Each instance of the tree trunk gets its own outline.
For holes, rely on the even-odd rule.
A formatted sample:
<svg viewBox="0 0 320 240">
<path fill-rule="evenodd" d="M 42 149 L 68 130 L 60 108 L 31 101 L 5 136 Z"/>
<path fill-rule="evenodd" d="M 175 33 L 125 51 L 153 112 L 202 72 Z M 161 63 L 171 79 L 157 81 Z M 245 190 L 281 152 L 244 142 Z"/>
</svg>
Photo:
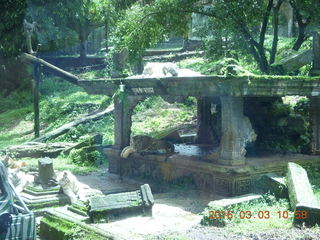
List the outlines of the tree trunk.
<svg viewBox="0 0 320 240">
<path fill-rule="evenodd" d="M 86 58 L 87 54 L 87 49 L 86 42 L 88 35 L 89 34 L 86 34 L 84 29 L 82 28 L 80 31 L 79 35 L 80 47 L 79 51 L 80 53 L 80 58 L 82 59 Z"/>
<path fill-rule="evenodd" d="M 258 48 L 258 52 L 260 56 L 259 66 L 260 70 L 264 73 L 269 74 L 269 64 L 267 58 L 265 54 L 265 51 L 263 46 L 259 46 Z"/>
<path fill-rule="evenodd" d="M 105 43 L 106 53 L 110 52 L 109 51 L 108 46 L 109 48 L 109 41 L 108 43 L 109 39 L 109 25 L 107 19 L 105 22 Z"/>
<path fill-rule="evenodd" d="M 294 50 L 298 51 L 306 39 L 305 31 L 306 27 L 305 25 L 301 25 L 303 26 L 299 26 L 299 34 L 297 40 L 294 45 L 293 47 L 293 51 Z"/>
<path fill-rule="evenodd" d="M 274 35 L 273 39 L 272 48 L 270 56 L 270 64 L 272 64 L 275 62 L 275 58 L 277 50 L 278 41 L 278 37 L 279 19 L 279 10 L 283 1 L 281 0 L 279 0 L 276 6 L 276 7 L 273 8 L 273 23 Z"/>
<path fill-rule="evenodd" d="M 86 43 L 85 39 L 84 41 L 82 40 L 80 40 L 80 58 L 82 59 L 86 58 L 87 52 Z"/>
<path fill-rule="evenodd" d="M 307 26 L 310 22 L 311 20 L 311 16 L 309 16 L 304 22 L 303 16 L 300 12 L 300 9 L 298 4 L 294 1 L 289 1 L 291 5 L 294 10 L 295 16 L 298 23 L 299 31 L 297 40 L 294 45 L 292 49 L 297 51 L 298 50 L 299 50 L 304 41 L 307 39 L 305 32 Z"/>
</svg>

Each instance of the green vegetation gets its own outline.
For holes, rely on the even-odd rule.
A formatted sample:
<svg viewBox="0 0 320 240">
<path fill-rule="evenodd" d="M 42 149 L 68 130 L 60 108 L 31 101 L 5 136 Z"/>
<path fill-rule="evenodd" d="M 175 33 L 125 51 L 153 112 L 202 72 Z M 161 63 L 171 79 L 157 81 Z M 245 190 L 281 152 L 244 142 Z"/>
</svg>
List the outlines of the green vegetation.
<svg viewBox="0 0 320 240">
<path fill-rule="evenodd" d="M 255 123 L 254 125 L 257 130 L 258 136 L 256 143 L 255 142 L 257 148 L 262 150 L 292 152 L 310 153 L 310 134 L 308 110 L 309 108 L 309 103 L 307 99 L 303 98 L 291 105 L 284 103 L 280 100 L 273 102 L 267 107 L 265 109 L 266 114 L 263 115 L 264 120 L 259 116 L 255 114 L 249 114 Z M 265 125 L 266 120 L 269 124 Z"/>
<path fill-rule="evenodd" d="M 53 160 L 54 169 L 58 171 L 62 171 L 66 170 L 70 171 L 75 174 L 85 175 L 91 172 L 97 171 L 99 168 L 99 166 L 87 165 L 83 164 L 79 165 L 80 166 L 74 164 L 70 158 L 67 157 L 69 156 L 60 155 L 60 156 L 54 159 Z M 26 162 L 27 164 L 27 169 L 35 171 L 38 167 L 38 159 L 34 158 L 20 158 L 20 160 Z"/>
<path fill-rule="evenodd" d="M 82 148 L 80 149 L 74 149 L 70 151 L 69 158 L 71 159 L 72 163 L 76 164 L 78 166 L 98 166 L 105 162 L 105 158 L 101 152 L 97 150 L 93 150 L 86 148 Z"/>
<path fill-rule="evenodd" d="M 315 195 L 320 205 L 320 165 L 319 165 L 310 164 L 306 166 L 306 170 L 308 174 L 309 179 L 313 189 Z"/>
<path fill-rule="evenodd" d="M 170 104 L 166 102 L 160 97 L 149 97 L 143 102 L 138 104 L 134 110 L 132 130 L 133 135 L 147 134 L 153 137 L 157 136 L 165 131 L 169 129 L 174 129 L 190 123 L 196 115 L 196 107 L 194 98 L 189 98 L 184 101 L 185 104 L 179 103 Z"/>
<path fill-rule="evenodd" d="M 49 234 L 55 234 L 59 239 L 78 240 L 102 240 L 107 239 L 89 230 L 79 226 L 76 224 L 66 220 L 53 216 L 46 216 L 40 220 L 43 222 L 41 223 L 45 225 L 46 230 L 52 232 Z"/>
<path fill-rule="evenodd" d="M 225 209 L 207 208 L 205 210 L 202 214 L 203 214 L 203 218 L 201 222 L 204 225 L 226 226 L 229 231 L 240 233 L 238 232 L 247 232 L 262 231 L 274 229 L 279 228 L 289 228 L 292 226 L 293 214 L 289 209 L 289 204 L 288 200 L 284 199 L 277 200 L 274 196 L 267 194 L 260 200 L 256 200 L 249 203 L 241 204 L 234 207 Z M 287 211 L 289 217 L 282 217 L 282 213 Z M 281 211 L 280 217 L 278 211 Z M 210 213 L 210 211 L 214 211 L 214 213 Z"/>
<path fill-rule="evenodd" d="M 79 66 L 83 64 L 90 44 L 96 45 L 95 51 L 104 55 L 108 66 L 104 69 L 90 71 L 83 65 L 84 72 L 75 67 L 74 72 L 82 79 L 104 78 L 117 70 L 120 61 L 124 61 L 121 71 L 126 74 L 137 70 L 132 66 L 141 60 L 146 49 L 158 51 L 163 50 L 171 51 L 183 49 L 182 42 L 194 33 L 201 40 L 204 57 L 196 57 L 183 60 L 177 64 L 182 68 L 188 68 L 204 74 L 213 74 L 229 76 L 245 76 L 248 81 L 267 81 L 270 74 L 279 74 L 270 66 L 298 50 L 310 49 L 312 45 L 310 33 L 318 30 L 320 6 L 317 0 L 250 0 L 231 1 L 227 0 L 206 1 L 192 0 L 83 0 L 51 2 L 41 0 L 29 1 L 20 0 L 5 2 L 0 18 L 4 24 L 0 25 L 0 77 L 1 81 L 0 100 L 0 151 L 14 144 L 19 144 L 33 139 L 33 97 L 31 91 L 32 65 L 21 61 L 17 56 L 26 51 L 26 39 L 23 21 L 34 22 L 32 32 L 32 45 L 35 50 L 38 43 L 43 44 L 39 52 L 44 56 L 67 55 L 80 56 Z M 247 146 L 247 152 L 255 154 L 253 151 L 310 153 L 309 101 L 305 98 L 297 99 L 286 97 L 282 99 L 255 100 L 250 102 L 246 97 L 244 107 L 245 115 L 249 117 L 258 136 L 254 146 Z M 112 103 L 113 98 L 100 95 L 89 95 L 81 89 L 61 79 L 42 72 L 40 88 L 40 129 L 42 135 L 84 115 L 105 109 Z M 160 97 L 152 96 L 137 105 L 133 115 L 132 135 L 144 134 L 159 138 L 174 130 L 184 130 L 195 133 L 196 117 L 196 99 L 192 97 L 182 99 L 170 105 Z M 291 227 L 293 213 L 289 211 L 289 204 L 287 200 L 276 200 L 272 195 L 265 195 L 263 199 L 249 204 L 240 205 L 226 211 L 232 211 L 232 218 L 217 219 L 216 225 L 225 225 L 228 231 L 239 233 Z M 53 161 L 56 170 L 69 170 L 74 173 L 85 174 L 91 171 L 98 171 L 100 166 L 106 167 L 107 162 L 100 150 L 93 142 L 87 146 L 72 150 L 68 155 L 61 155 Z M 80 142 L 85 137 L 97 132 L 103 134 L 103 145 L 114 144 L 114 118 L 111 114 L 100 120 L 78 125 L 50 142 Z M 53 218 L 44 218 L 43 222 L 63 233 L 69 239 L 100 239 L 102 238 L 67 221 Z M 316 79 L 307 76 L 312 65 L 308 64 L 295 72 L 286 72 L 293 77 L 273 76 L 274 80 L 289 80 L 302 79 L 306 81 Z M 316 196 L 320 203 L 320 166 L 308 166 L 307 170 Z M 288 28 L 290 21 L 282 10 L 283 4 L 288 4 L 293 10 L 291 35 Z M 175 182 L 185 189 L 191 189 L 191 177 L 182 177 Z M 210 217 L 210 212 L 223 209 L 209 209 L 204 212 L 203 224 L 214 225 Z M 193 15 L 205 17 L 203 24 L 193 24 L 190 20 Z M 20 159 L 27 162 L 29 169 L 35 169 L 38 163 L 36 159 Z M 181 40 L 167 45 L 160 42 L 177 37 Z M 183 237 L 171 235 L 165 239 L 184 239 Z M 278 210 L 282 213 L 288 211 L 288 218 L 279 215 Z M 116 93 L 116 97 L 126 97 L 126 95 Z M 92 42 L 87 43 L 90 34 Z M 97 30 L 99 34 L 91 34 Z"/>
<path fill-rule="evenodd" d="M 99 110 L 103 110 L 111 104 L 112 99 L 106 96 L 96 95 L 89 95 L 80 88 L 56 77 L 44 76 L 41 85 L 40 119 L 41 129 L 41 135 L 55 129 L 79 117 L 84 114 Z M 147 134 L 154 136 L 165 131 L 169 127 L 179 127 L 190 123 L 196 114 L 195 99 L 190 97 L 184 100 L 184 104 L 180 103 L 169 104 L 159 97 L 151 97 L 140 103 L 135 109 L 133 117 L 133 135 L 142 134 Z M 9 95 L 7 100 L 10 104 L 4 106 L 3 111 L 0 115 L 0 119 L 2 123 L 0 127 L 0 150 L 12 145 L 22 143 L 33 139 L 33 109 L 31 99 L 31 92 L 20 95 L 13 91 L 13 96 Z M 95 147 L 88 146 L 87 148 L 75 149 L 70 152 L 69 156 L 60 155 L 54 162 L 55 170 L 69 170 L 73 172 L 82 174 L 87 172 L 96 171 L 101 163 L 106 165 L 107 161 L 103 156 Z M 101 120 L 82 124 L 72 129 L 68 132 L 49 142 L 78 142 L 83 141 L 88 136 L 93 133 L 99 133 L 103 134 L 103 145 L 109 145 L 114 143 L 114 121 L 112 113 Z M 38 163 L 36 159 L 27 158 L 22 160 L 27 162 L 30 168 L 36 168 Z M 158 113 L 153 109 L 159 109 Z"/>
</svg>

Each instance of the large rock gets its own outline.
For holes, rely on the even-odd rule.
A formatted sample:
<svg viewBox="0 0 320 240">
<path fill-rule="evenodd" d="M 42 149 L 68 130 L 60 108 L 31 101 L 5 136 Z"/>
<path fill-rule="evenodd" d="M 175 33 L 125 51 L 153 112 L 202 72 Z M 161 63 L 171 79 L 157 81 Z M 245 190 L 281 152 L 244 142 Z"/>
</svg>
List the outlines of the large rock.
<svg viewBox="0 0 320 240">
<path fill-rule="evenodd" d="M 297 164 L 290 162 L 288 165 L 287 182 L 290 202 L 292 210 L 295 212 L 293 223 L 297 225 L 304 223 L 308 226 L 312 226 L 320 223 L 320 206 L 316 199 L 311 187 L 307 174 L 304 168 Z"/>
</svg>

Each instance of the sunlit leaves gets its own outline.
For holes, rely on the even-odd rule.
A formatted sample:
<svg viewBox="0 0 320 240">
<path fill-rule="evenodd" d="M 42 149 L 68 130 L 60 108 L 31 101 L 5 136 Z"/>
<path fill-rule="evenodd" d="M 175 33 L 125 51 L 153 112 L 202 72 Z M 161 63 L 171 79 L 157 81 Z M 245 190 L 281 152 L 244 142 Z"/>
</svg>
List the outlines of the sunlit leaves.
<svg viewBox="0 0 320 240">
<path fill-rule="evenodd" d="M 125 47 L 129 50 L 129 55 L 132 61 L 137 57 L 141 56 L 142 52 L 147 48 L 155 45 L 157 42 L 165 40 L 170 34 L 174 33 L 181 36 L 186 35 L 188 30 L 188 24 L 190 20 L 191 11 L 186 11 L 191 3 L 196 1 L 176 0 L 157 0 L 153 1 L 147 1 L 144 5 L 137 3 L 131 6 L 131 8 L 127 9 L 124 16 L 117 24 L 117 28 L 114 35 L 115 44 L 118 49 Z"/>
</svg>

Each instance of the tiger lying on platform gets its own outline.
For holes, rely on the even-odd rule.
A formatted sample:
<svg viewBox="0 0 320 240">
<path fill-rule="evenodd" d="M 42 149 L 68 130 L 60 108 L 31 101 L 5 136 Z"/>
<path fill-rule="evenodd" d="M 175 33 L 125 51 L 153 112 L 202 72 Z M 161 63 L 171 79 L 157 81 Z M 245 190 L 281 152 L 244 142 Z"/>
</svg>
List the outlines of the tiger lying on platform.
<svg viewBox="0 0 320 240">
<path fill-rule="evenodd" d="M 93 195 L 101 194 L 103 193 L 99 190 L 90 188 L 88 185 L 84 184 L 77 180 L 76 176 L 75 176 L 69 171 L 64 171 L 60 173 L 59 173 L 57 177 L 58 183 L 61 187 L 63 191 L 69 198 L 72 204 L 78 200 L 84 201 L 88 200 L 89 197 Z"/>
<path fill-rule="evenodd" d="M 128 158 L 130 154 L 135 152 L 142 153 L 156 153 L 161 154 L 170 153 L 174 152 L 174 145 L 169 142 L 162 140 L 155 139 L 151 137 L 143 135 L 139 135 L 132 137 L 130 146 L 125 147 L 122 151 L 121 153 L 121 157 L 124 158 Z"/>
</svg>

